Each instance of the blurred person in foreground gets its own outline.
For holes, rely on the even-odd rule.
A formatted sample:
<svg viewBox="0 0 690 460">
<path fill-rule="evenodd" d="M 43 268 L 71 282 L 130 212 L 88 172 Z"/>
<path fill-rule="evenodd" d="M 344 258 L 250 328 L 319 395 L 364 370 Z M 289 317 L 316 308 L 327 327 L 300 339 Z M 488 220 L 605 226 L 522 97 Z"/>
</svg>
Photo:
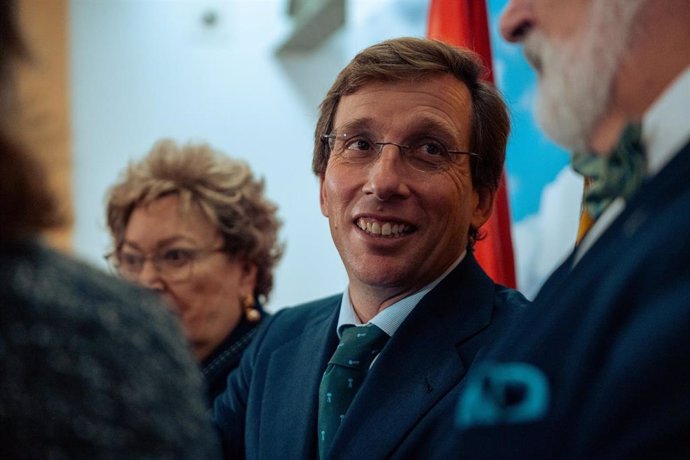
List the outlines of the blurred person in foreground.
<svg viewBox="0 0 690 460">
<path fill-rule="evenodd" d="M 217 442 L 204 405 L 202 382 L 177 324 L 156 297 L 47 248 L 40 241 L 40 231 L 59 222 L 52 199 L 42 180 L 38 162 L 8 135 L 11 114 L 7 109 L 12 97 L 11 72 L 16 59 L 25 54 L 15 20 L 14 2 L 4 1 L 0 4 L 0 105 L 3 111 L 0 123 L 0 330 L 0 458 L 100 458 L 214 458 L 218 455 Z"/>
<path fill-rule="evenodd" d="M 462 430 L 457 451 L 465 458 L 690 458 L 690 194 L 690 3 L 686 0 L 591 0 L 572 2 L 549 0 L 514 0 L 508 4 L 501 21 L 501 32 L 507 40 L 520 43 L 539 76 L 537 115 L 547 134 L 574 151 L 574 166 L 586 152 L 597 190 L 609 190 L 607 202 L 595 203 L 602 212 L 573 254 L 546 281 L 524 321 L 477 365 L 460 400 L 458 422 Z"/>
<path fill-rule="evenodd" d="M 107 257 L 122 277 L 157 292 L 180 319 L 185 335 L 206 379 L 209 403 L 225 389 L 228 374 L 235 368 L 265 315 L 261 303 L 268 299 L 273 283 L 273 269 L 283 251 L 276 238 L 280 224 L 276 216 L 276 206 L 263 197 L 263 181 L 257 181 L 246 163 L 226 156 L 204 144 L 179 147 L 172 140 L 163 140 L 155 144 L 147 156 L 129 166 L 118 183 L 109 190 L 107 198 L 107 221 L 115 249 Z"/>
<path fill-rule="evenodd" d="M 350 280 L 343 293 L 296 307 L 283 309 L 267 320 L 231 377 L 226 391 L 217 398 L 213 411 L 229 458 L 327 459 L 445 458 L 451 453 L 452 419 L 462 381 L 480 349 L 498 337 L 527 302 L 518 292 L 493 283 L 476 262 L 471 251 L 479 230 L 490 215 L 503 166 L 509 126 L 508 112 L 498 92 L 480 79 L 484 68 L 472 52 L 430 40 L 402 38 L 376 44 L 362 51 L 344 68 L 322 102 L 315 134 L 313 169 L 319 180 L 321 212 L 329 219 L 331 233 Z"/>
</svg>

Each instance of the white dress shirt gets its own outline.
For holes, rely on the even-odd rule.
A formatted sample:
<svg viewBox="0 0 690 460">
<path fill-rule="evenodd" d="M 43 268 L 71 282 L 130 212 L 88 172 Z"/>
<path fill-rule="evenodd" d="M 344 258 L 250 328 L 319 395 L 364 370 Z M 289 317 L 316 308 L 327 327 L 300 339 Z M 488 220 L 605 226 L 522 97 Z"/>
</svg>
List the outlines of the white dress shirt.
<svg viewBox="0 0 690 460">
<path fill-rule="evenodd" d="M 442 281 L 465 257 L 467 251 L 463 251 L 459 258 L 439 277 L 418 291 L 392 304 L 381 311 L 373 318 L 368 322 L 377 326 L 386 333 L 389 337 L 393 335 L 402 323 L 413 310 L 422 298 Z M 337 332 L 339 339 L 343 327 L 350 325 L 358 326 L 363 324 L 359 319 L 353 308 L 349 295 L 349 289 L 345 289 L 342 298 L 337 328 Z"/>
</svg>

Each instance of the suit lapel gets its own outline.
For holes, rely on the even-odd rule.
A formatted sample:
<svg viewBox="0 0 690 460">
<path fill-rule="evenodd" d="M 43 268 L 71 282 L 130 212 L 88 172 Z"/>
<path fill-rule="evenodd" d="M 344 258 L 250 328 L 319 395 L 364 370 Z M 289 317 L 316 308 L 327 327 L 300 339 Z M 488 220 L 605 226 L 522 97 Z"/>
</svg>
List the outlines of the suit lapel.
<svg viewBox="0 0 690 460">
<path fill-rule="evenodd" d="M 308 319 L 304 329 L 292 340 L 275 350 L 272 354 L 266 376 L 266 390 L 261 412 L 260 449 L 260 458 L 285 458 L 286 453 L 294 453 L 294 459 L 304 459 L 315 458 L 316 420 L 318 409 L 318 390 L 321 378 L 327 363 L 337 344 L 336 326 L 340 301 L 340 296 L 329 301 L 327 306 Z M 313 313 L 315 309 L 308 309 Z"/>
<path fill-rule="evenodd" d="M 615 268 L 623 256 L 629 256 L 639 245 L 640 231 L 647 226 L 656 224 L 649 221 L 650 216 L 658 216 L 660 209 L 664 209 L 682 194 L 687 194 L 687 179 L 690 175 L 690 144 L 687 144 L 658 174 L 645 182 L 626 204 L 625 209 L 572 269 L 572 256 L 548 278 L 535 299 L 529 321 L 534 327 L 527 323 L 521 330 L 526 332 L 519 337 L 521 350 L 540 347 L 541 335 L 532 333 L 538 325 L 542 324 L 545 318 L 559 318 L 558 314 L 543 315 L 541 310 L 552 310 L 556 308 L 583 308 L 583 296 L 587 296 L 594 288 L 602 283 L 602 272 L 609 277 L 620 271 Z M 658 237 L 656 231 L 651 228 L 652 238 Z"/>
<path fill-rule="evenodd" d="M 355 458 L 364 451 L 369 458 L 386 458 L 427 412 L 458 384 L 467 370 L 461 358 L 462 342 L 490 324 L 495 286 L 479 267 L 469 252 L 464 261 L 431 292 L 424 297 L 390 340 L 377 359 L 352 405 L 333 443 L 332 450 L 341 456 Z"/>
<path fill-rule="evenodd" d="M 633 238 L 649 216 L 656 214 L 659 208 L 664 206 L 674 198 L 685 191 L 690 173 L 690 143 L 685 145 L 663 169 L 656 175 L 642 184 L 638 190 L 630 199 L 621 213 L 575 266 L 572 271 L 576 273 L 591 263 L 590 259 L 599 259 L 602 253 L 607 261 L 615 263 L 608 252 L 626 239 Z M 570 273 L 574 251 L 569 258 L 549 277 L 540 290 L 535 302 L 562 295 L 564 290 L 561 284 L 566 280 L 570 281 L 573 277 Z"/>
</svg>

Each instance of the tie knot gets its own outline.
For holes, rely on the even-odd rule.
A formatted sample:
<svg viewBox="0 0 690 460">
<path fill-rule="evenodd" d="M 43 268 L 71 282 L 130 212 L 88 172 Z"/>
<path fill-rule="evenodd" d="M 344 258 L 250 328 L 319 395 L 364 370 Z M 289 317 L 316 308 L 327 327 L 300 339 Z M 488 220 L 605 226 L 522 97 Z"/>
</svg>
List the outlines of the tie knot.
<svg viewBox="0 0 690 460">
<path fill-rule="evenodd" d="M 367 369 L 375 357 L 381 350 L 388 339 L 388 335 L 378 327 L 372 324 L 368 324 L 363 326 L 350 327 L 342 331 L 340 342 L 334 354 L 328 364 L 335 364 L 346 367 L 361 369 Z"/>
<path fill-rule="evenodd" d="M 644 179 L 646 164 L 646 160 L 641 139 L 641 129 L 640 125 L 631 124 L 626 127 L 616 146 L 608 156 L 602 156 L 589 152 L 576 152 L 572 158 L 573 169 L 584 176 L 586 180 L 583 204 L 589 215 L 596 220 L 606 207 L 617 197 L 628 198 L 635 192 Z"/>
</svg>

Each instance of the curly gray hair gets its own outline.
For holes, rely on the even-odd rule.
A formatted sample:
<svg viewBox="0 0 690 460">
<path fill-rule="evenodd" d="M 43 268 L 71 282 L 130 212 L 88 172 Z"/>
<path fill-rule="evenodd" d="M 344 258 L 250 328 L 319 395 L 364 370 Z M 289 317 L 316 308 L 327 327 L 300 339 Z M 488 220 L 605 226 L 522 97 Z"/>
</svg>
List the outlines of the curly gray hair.
<svg viewBox="0 0 690 460">
<path fill-rule="evenodd" d="M 264 197 L 264 181 L 255 179 L 247 163 L 227 156 L 203 144 L 190 144 L 180 147 L 168 138 L 156 143 L 146 157 L 130 164 L 117 183 L 108 190 L 106 210 L 107 224 L 116 250 L 121 247 L 129 218 L 136 207 L 148 204 L 166 195 L 179 194 L 184 210 L 196 204 L 223 235 L 225 247 L 228 253 L 241 256 L 257 266 L 257 282 L 254 295 L 267 299 L 273 286 L 273 268 L 282 256 L 284 246 L 276 240 L 281 221 L 276 217 L 277 206 Z"/>
</svg>

